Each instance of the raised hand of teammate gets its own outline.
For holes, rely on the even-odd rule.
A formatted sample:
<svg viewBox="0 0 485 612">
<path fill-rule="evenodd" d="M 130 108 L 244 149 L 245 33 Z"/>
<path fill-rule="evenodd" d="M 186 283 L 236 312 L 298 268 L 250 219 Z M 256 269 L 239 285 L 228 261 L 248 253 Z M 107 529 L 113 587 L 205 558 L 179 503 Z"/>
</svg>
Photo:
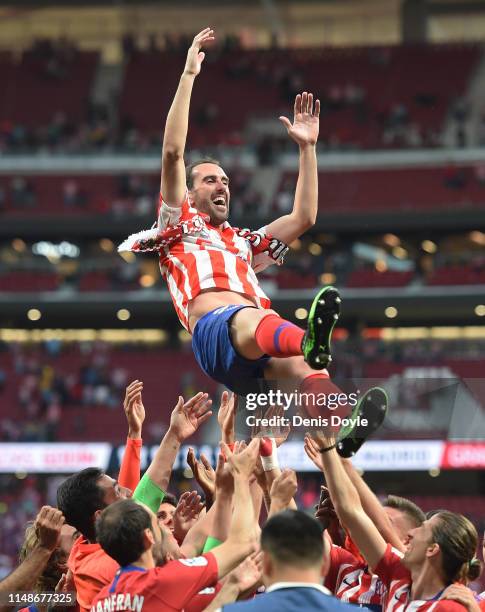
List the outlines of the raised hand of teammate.
<svg viewBox="0 0 485 612">
<path fill-rule="evenodd" d="M 171 414 L 169 431 L 175 435 L 180 443 L 184 442 L 188 438 L 195 433 L 200 426 L 209 419 L 213 412 L 209 410 L 212 402 L 208 397 L 207 393 L 199 392 L 184 404 L 184 399 L 180 396 L 177 404 Z"/>
<path fill-rule="evenodd" d="M 313 438 L 308 435 L 305 435 L 304 442 L 304 449 L 306 454 L 319 470 L 323 472 L 324 470 L 321 453 L 319 451 L 319 447 Z"/>
<path fill-rule="evenodd" d="M 221 448 L 230 468 L 234 478 L 238 477 L 246 479 L 248 482 L 255 469 L 256 463 L 259 458 L 259 454 L 260 438 L 254 438 L 248 446 L 243 451 L 238 453 L 231 451 L 227 444 L 221 441 Z"/>
<path fill-rule="evenodd" d="M 216 496 L 222 494 L 232 497 L 234 490 L 234 481 L 232 473 L 230 468 L 225 461 L 223 455 L 220 453 L 218 457 L 218 460 L 215 473 L 216 481 Z"/>
<path fill-rule="evenodd" d="M 65 520 L 64 516 L 60 510 L 47 506 L 43 506 L 39 512 L 35 520 L 35 530 L 39 541 L 39 545 L 47 550 L 54 551 L 58 545 L 62 526 L 64 524 Z"/>
<path fill-rule="evenodd" d="M 217 416 L 222 435 L 222 440 L 227 444 L 233 444 L 235 441 L 235 434 L 234 429 L 238 398 L 234 393 L 230 393 L 227 391 L 222 392 L 220 407 Z"/>
<path fill-rule="evenodd" d="M 285 468 L 281 472 L 274 480 L 271 486 L 270 493 L 271 503 L 269 515 L 273 515 L 277 512 L 287 509 L 290 505 L 297 490 L 297 481 L 296 474 L 292 469 Z"/>
<path fill-rule="evenodd" d="M 285 126 L 290 137 L 301 147 L 309 145 L 314 146 L 318 139 L 319 127 L 320 102 L 318 99 L 314 102 L 312 93 L 304 92 L 296 96 L 294 106 L 294 113 L 293 124 L 287 117 L 281 116 L 279 118 Z"/>
<path fill-rule="evenodd" d="M 189 448 L 187 455 L 187 462 L 193 473 L 194 477 L 204 493 L 207 509 L 209 509 L 215 499 L 216 485 L 216 477 L 215 472 L 207 458 L 202 453 L 200 456 L 200 461 L 198 461 L 192 448 Z"/>
<path fill-rule="evenodd" d="M 141 438 L 142 426 L 145 419 L 145 410 L 142 399 L 143 382 L 136 380 L 130 383 L 126 388 L 123 408 L 128 422 L 128 438 Z"/>
<path fill-rule="evenodd" d="M 237 590 L 239 599 L 243 599 L 255 591 L 262 583 L 263 553 L 259 551 L 253 553 L 249 556 L 231 572 L 227 576 L 225 582 L 229 585 L 233 585 Z"/>
<path fill-rule="evenodd" d="M 174 535 L 178 542 L 182 542 L 190 528 L 196 523 L 203 508 L 203 503 L 201 503 L 201 498 L 196 491 L 185 491 L 180 497 L 173 517 L 174 529 Z"/>
<path fill-rule="evenodd" d="M 184 73 L 196 76 L 200 73 L 202 63 L 205 57 L 205 53 L 200 49 L 206 44 L 215 40 L 214 31 L 210 28 L 205 28 L 194 37 L 192 44 L 188 51 L 187 58 L 184 70 Z"/>
</svg>

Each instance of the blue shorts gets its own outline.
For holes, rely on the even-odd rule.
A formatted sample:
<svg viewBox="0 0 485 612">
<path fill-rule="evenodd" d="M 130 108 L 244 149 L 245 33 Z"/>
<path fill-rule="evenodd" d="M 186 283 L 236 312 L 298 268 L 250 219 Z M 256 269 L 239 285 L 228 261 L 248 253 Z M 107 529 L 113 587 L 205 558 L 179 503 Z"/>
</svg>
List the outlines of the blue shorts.
<svg viewBox="0 0 485 612">
<path fill-rule="evenodd" d="M 235 393 L 244 396 L 251 392 L 258 392 L 259 386 L 257 381 L 264 378 L 264 369 L 271 356 L 264 356 L 256 360 L 249 360 L 239 355 L 234 348 L 231 340 L 229 327 L 232 317 L 240 310 L 249 306 L 241 305 L 229 305 L 220 307 L 204 315 L 197 323 L 193 333 L 192 346 L 195 357 L 201 368 L 208 376 L 222 384 Z"/>
</svg>

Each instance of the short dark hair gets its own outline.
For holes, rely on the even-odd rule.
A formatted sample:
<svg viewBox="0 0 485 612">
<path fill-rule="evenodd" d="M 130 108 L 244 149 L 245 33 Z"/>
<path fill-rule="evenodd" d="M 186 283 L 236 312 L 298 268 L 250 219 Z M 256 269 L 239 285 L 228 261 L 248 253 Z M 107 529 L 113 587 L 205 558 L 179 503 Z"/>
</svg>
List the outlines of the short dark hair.
<svg viewBox="0 0 485 612">
<path fill-rule="evenodd" d="M 426 519 L 425 513 L 413 502 L 409 499 L 394 495 L 388 495 L 387 499 L 384 502 L 384 506 L 396 509 L 406 515 L 411 521 L 415 527 L 419 527 Z"/>
<path fill-rule="evenodd" d="M 323 553 L 322 527 L 316 519 L 298 510 L 286 510 L 271 517 L 262 529 L 261 538 L 261 545 L 263 550 L 269 553 L 280 563 L 284 565 L 305 567 L 317 565 L 322 563 Z"/>
<path fill-rule="evenodd" d="M 145 550 L 143 535 L 145 529 L 152 529 L 151 518 L 149 514 L 143 506 L 130 499 L 115 502 L 107 507 L 96 522 L 96 530 L 97 540 L 105 552 L 123 567 L 137 560 Z"/>
<path fill-rule="evenodd" d="M 85 537 L 94 543 L 95 540 L 94 513 L 106 507 L 104 500 L 104 492 L 98 484 L 99 479 L 105 474 L 102 469 L 91 467 L 83 470 L 71 476 L 60 485 L 57 491 L 57 505 L 65 517 L 66 523 L 72 526 L 80 532 Z"/>
<path fill-rule="evenodd" d="M 202 164 L 207 163 L 211 163 L 221 167 L 221 163 L 217 160 L 213 158 L 208 157 L 202 158 L 191 163 L 186 167 L 186 183 L 189 190 L 193 188 L 193 178 L 194 180 L 193 172 L 194 168 Z"/>
<path fill-rule="evenodd" d="M 163 498 L 161 502 L 162 505 L 162 503 L 166 503 L 171 505 L 176 508 L 178 504 L 178 502 L 176 496 L 170 493 L 166 493 Z"/>
</svg>

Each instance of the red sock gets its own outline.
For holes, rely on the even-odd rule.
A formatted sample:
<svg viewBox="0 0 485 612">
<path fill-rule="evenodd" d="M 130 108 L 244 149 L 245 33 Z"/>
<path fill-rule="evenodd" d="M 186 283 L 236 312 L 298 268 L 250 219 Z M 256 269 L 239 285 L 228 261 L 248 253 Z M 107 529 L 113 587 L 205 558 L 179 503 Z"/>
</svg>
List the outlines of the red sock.
<svg viewBox="0 0 485 612">
<path fill-rule="evenodd" d="M 323 372 L 307 376 L 302 382 L 300 386 L 300 394 L 308 393 L 308 399 L 304 408 L 309 417 L 314 418 L 320 416 L 324 418 L 328 418 L 333 414 L 341 415 L 342 411 L 340 407 L 333 408 L 334 404 L 332 404 L 332 410 L 322 402 L 318 401 L 318 403 L 313 402 L 311 398 L 322 398 L 322 393 L 328 398 L 329 394 L 333 394 L 330 397 L 335 401 L 338 395 L 343 395 L 342 390 L 335 385 L 330 378 L 328 373 L 325 369 Z"/>
<path fill-rule="evenodd" d="M 256 341 L 259 347 L 264 353 L 273 357 L 286 357 L 300 355 L 302 354 L 301 345 L 304 334 L 303 330 L 289 321 L 283 319 L 277 315 L 269 314 L 260 321 L 256 329 L 255 336 Z"/>
</svg>

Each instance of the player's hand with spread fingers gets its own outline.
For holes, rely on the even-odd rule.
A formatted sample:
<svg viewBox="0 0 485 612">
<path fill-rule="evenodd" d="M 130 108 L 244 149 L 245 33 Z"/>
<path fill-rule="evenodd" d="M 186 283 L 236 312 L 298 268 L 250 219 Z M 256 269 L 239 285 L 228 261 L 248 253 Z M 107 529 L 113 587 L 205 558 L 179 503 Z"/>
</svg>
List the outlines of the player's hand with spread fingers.
<svg viewBox="0 0 485 612">
<path fill-rule="evenodd" d="M 304 442 L 304 448 L 305 452 L 309 458 L 315 465 L 319 470 L 323 472 L 324 468 L 320 451 L 320 448 L 315 440 L 309 435 L 305 435 Z"/>
<path fill-rule="evenodd" d="M 62 526 L 65 521 L 64 516 L 60 510 L 47 506 L 43 506 L 39 512 L 35 520 L 35 529 L 39 542 L 39 546 L 53 552 L 58 545 Z"/>
<path fill-rule="evenodd" d="M 223 442 L 221 442 L 221 448 L 227 460 L 234 478 L 239 477 L 249 480 L 253 473 L 259 456 L 260 438 L 254 438 L 248 446 L 241 452 L 233 453 L 227 445 Z"/>
<path fill-rule="evenodd" d="M 142 400 L 143 381 L 134 380 L 126 388 L 124 402 L 124 409 L 128 424 L 128 437 L 134 439 L 141 439 L 142 426 L 145 419 L 145 409 Z"/>
<path fill-rule="evenodd" d="M 208 393 L 199 392 L 193 397 L 185 403 L 181 395 L 171 415 L 169 430 L 178 440 L 181 443 L 195 433 L 202 423 L 208 420 L 212 414 L 210 407 L 213 401 L 208 398 Z"/>
<path fill-rule="evenodd" d="M 286 128 L 289 135 L 300 147 L 311 146 L 315 146 L 318 139 L 319 129 L 320 102 L 318 99 L 314 102 L 312 93 L 305 92 L 298 94 L 295 99 L 293 124 L 287 117 L 281 116 L 279 118 Z"/>
<path fill-rule="evenodd" d="M 188 51 L 187 58 L 184 70 L 184 74 L 196 76 L 200 73 L 202 63 L 205 57 L 205 53 L 201 49 L 204 45 L 215 40 L 214 31 L 210 28 L 205 28 L 194 37 L 192 44 Z"/>
<path fill-rule="evenodd" d="M 231 572 L 227 576 L 226 581 L 235 585 L 240 595 L 248 593 L 249 594 L 257 588 L 262 582 L 263 557 L 263 553 L 259 551 L 258 552 L 254 552 L 249 556 Z"/>
<path fill-rule="evenodd" d="M 215 472 L 207 458 L 202 453 L 200 456 L 200 461 L 197 460 L 193 448 L 190 447 L 187 454 L 187 462 L 193 473 L 194 477 L 204 493 L 206 500 L 207 507 L 211 506 L 215 497 L 216 487 L 216 477 Z"/>
<path fill-rule="evenodd" d="M 174 535 L 177 540 L 181 542 L 192 526 L 196 523 L 203 508 L 200 495 L 198 495 L 196 491 L 186 491 L 181 496 L 179 500 L 173 517 L 174 531 Z"/>
</svg>

